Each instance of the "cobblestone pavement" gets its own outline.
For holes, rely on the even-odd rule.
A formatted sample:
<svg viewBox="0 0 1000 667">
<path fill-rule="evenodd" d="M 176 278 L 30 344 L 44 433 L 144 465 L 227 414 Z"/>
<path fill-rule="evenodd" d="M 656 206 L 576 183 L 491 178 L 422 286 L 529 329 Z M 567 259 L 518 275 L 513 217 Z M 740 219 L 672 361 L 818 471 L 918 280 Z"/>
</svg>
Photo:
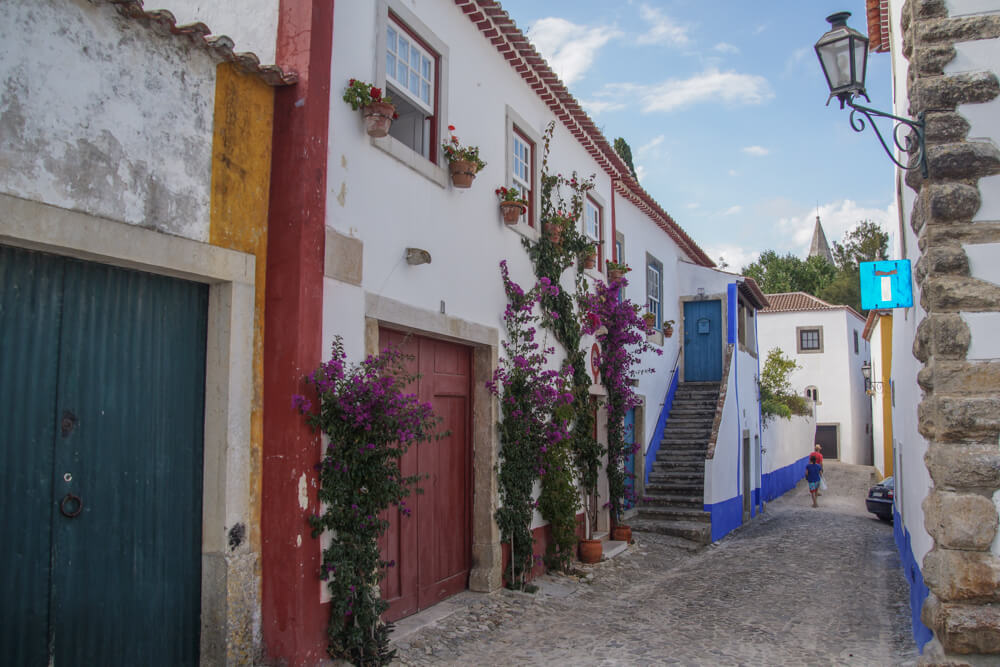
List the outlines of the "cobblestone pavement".
<svg viewBox="0 0 1000 667">
<path fill-rule="evenodd" d="M 890 526 L 864 511 L 864 494 L 870 482 L 870 467 L 827 463 L 829 487 L 813 510 L 804 483 L 767 506 L 766 512 L 714 545 L 692 552 L 659 535 L 638 532 L 629 551 L 595 566 L 581 566 L 577 576 L 545 575 L 535 595 L 502 591 L 491 594 L 463 593 L 426 612 L 421 629 L 409 630 L 406 618 L 393 636 L 399 665 L 663 665 L 914 665 L 918 656 L 911 636 L 907 587 L 900 568 Z"/>
</svg>

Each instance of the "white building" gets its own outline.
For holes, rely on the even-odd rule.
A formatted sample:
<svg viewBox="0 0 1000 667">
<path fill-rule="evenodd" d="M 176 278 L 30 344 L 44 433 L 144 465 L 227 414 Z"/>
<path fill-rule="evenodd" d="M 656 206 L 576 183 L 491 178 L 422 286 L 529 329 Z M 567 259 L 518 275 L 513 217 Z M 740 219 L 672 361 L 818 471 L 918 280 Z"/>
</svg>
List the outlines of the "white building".
<svg viewBox="0 0 1000 667">
<path fill-rule="evenodd" d="M 803 292 L 766 295 L 771 306 L 760 312 L 759 333 L 759 347 L 765 360 L 769 351 L 776 347 L 800 366 L 788 377 L 794 387 L 802 388 L 805 394 L 815 401 L 816 434 L 815 441 L 823 446 L 824 459 L 837 460 L 855 464 L 872 464 L 871 406 L 865 391 L 862 365 L 870 359 L 869 344 L 862 336 L 865 320 L 850 307 L 829 304 Z"/>
</svg>

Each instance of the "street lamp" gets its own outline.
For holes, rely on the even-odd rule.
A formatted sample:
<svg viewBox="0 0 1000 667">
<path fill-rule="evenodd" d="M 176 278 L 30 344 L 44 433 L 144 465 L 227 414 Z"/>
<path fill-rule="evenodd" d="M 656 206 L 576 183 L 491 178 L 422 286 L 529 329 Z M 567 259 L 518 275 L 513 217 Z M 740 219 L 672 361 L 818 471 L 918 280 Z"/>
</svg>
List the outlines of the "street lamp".
<svg viewBox="0 0 1000 667">
<path fill-rule="evenodd" d="M 866 394 L 871 395 L 882 392 L 883 382 L 877 381 L 873 382 L 871 379 L 871 375 L 872 367 L 870 361 L 865 361 L 862 365 L 861 369 L 865 382 L 865 386 Z"/>
<path fill-rule="evenodd" d="M 870 102 L 865 89 L 865 81 L 869 40 L 865 35 L 847 26 L 846 21 L 851 16 L 850 12 L 839 12 L 826 17 L 832 28 L 815 43 L 815 49 L 830 90 L 827 104 L 836 96 L 842 109 L 846 105 L 851 107 L 850 125 L 857 132 L 862 132 L 866 125 L 864 119 L 855 114 L 861 113 L 867 119 L 883 148 L 894 163 L 903 170 L 920 169 L 924 178 L 928 176 L 925 146 L 925 128 L 924 113 L 920 112 L 916 121 L 856 104 L 854 100 L 861 97 Z M 892 140 L 895 147 L 909 156 L 908 162 L 904 164 L 898 160 L 875 123 L 873 117 L 888 118 L 896 121 L 892 134 Z M 912 130 L 912 134 L 901 134 L 905 127 Z"/>
</svg>

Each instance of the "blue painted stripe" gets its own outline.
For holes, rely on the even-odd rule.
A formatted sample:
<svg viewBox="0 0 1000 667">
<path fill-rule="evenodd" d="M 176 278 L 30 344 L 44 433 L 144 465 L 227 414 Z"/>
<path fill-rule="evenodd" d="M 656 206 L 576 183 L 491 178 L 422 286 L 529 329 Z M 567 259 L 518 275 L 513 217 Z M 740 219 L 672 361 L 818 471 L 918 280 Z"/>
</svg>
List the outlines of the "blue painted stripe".
<svg viewBox="0 0 1000 667">
<path fill-rule="evenodd" d="M 715 542 L 742 525 L 742 495 L 712 504 L 704 504 L 703 509 L 711 514 L 711 540 Z"/>
<path fill-rule="evenodd" d="M 933 637 L 933 632 L 921 621 L 921 609 L 929 593 L 928 589 L 924 582 L 920 568 L 916 561 L 912 551 L 910 533 L 906 529 L 898 512 L 894 511 L 894 537 L 899 553 L 904 576 L 909 584 L 912 631 L 918 650 L 922 653 L 924 647 Z"/>
<path fill-rule="evenodd" d="M 647 449 L 645 464 L 645 483 L 649 484 L 649 476 L 664 434 L 665 428 L 676 392 L 679 382 L 679 377 L 678 366 L 675 366 L 659 417 L 656 424 L 651 440 Z"/>
<path fill-rule="evenodd" d="M 799 480 L 803 478 L 808 455 L 788 465 L 762 475 L 762 498 L 764 502 L 769 502 L 779 497 L 796 486 Z"/>
<path fill-rule="evenodd" d="M 727 285 L 727 342 L 730 344 L 736 344 L 737 326 L 737 309 L 738 305 L 737 288 L 737 283 L 732 283 Z"/>
</svg>

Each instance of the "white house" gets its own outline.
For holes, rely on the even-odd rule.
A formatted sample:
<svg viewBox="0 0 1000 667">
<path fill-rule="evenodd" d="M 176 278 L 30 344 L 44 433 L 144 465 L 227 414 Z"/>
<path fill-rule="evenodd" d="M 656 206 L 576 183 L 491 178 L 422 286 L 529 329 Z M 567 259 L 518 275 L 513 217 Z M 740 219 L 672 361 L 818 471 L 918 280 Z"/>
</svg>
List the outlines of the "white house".
<svg viewBox="0 0 1000 667">
<path fill-rule="evenodd" d="M 871 58 L 887 52 L 893 63 L 893 114 L 913 118 L 925 113 L 928 175 L 923 177 L 919 168 L 905 172 L 898 170 L 895 182 L 899 216 L 893 258 L 910 260 L 914 268 L 914 306 L 893 310 L 890 397 L 895 485 L 895 533 L 905 574 L 909 582 L 914 636 L 927 662 L 994 664 L 1000 651 L 1000 614 L 996 585 L 1000 564 L 997 500 L 1000 495 L 1000 413 L 998 409 L 1000 353 L 996 332 L 1000 326 L 1000 167 L 1000 100 L 996 83 L 1000 68 L 1000 40 L 995 29 L 1000 13 L 997 3 L 978 0 L 944 0 L 916 3 L 899 0 L 866 1 Z M 896 155 L 905 165 L 909 156 Z"/>
<path fill-rule="evenodd" d="M 766 295 L 771 305 L 760 313 L 759 332 L 759 345 L 765 360 L 768 351 L 776 347 L 800 366 L 789 377 L 793 386 L 802 389 L 815 403 L 816 434 L 815 442 L 822 445 L 824 458 L 858 464 L 872 464 L 871 406 L 865 391 L 862 365 L 870 359 L 869 344 L 862 336 L 865 320 L 850 307 L 829 304 L 803 292 Z"/>
</svg>

